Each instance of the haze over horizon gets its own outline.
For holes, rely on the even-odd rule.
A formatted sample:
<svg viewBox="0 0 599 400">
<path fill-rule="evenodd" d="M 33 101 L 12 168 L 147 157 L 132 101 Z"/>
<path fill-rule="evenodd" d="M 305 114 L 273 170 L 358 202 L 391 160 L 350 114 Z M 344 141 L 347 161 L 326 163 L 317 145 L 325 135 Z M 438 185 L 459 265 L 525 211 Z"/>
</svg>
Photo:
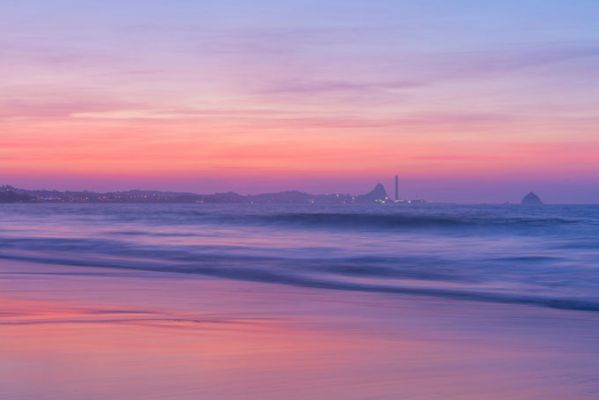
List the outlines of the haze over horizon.
<svg viewBox="0 0 599 400">
<path fill-rule="evenodd" d="M 0 182 L 30 189 L 114 190 L 139 189 L 179 191 L 260 193 L 293 189 L 315 193 L 364 193 L 380 181 L 390 190 L 394 174 L 400 174 L 402 197 L 451 202 L 516 202 L 531 190 L 550 203 L 599 203 L 599 89 L 599 3 L 590 0 L 477 2 L 468 0 L 407 2 L 387 1 L 239 1 L 91 1 L 57 0 L 50 2 L 26 0 L 0 3 Z"/>
</svg>

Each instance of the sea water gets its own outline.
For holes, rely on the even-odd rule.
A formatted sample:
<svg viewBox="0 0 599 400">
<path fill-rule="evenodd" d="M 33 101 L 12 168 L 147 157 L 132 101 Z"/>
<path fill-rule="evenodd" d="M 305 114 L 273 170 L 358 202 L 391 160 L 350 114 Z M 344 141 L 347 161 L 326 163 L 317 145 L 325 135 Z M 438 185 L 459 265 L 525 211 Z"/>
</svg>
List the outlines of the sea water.
<svg viewBox="0 0 599 400">
<path fill-rule="evenodd" d="M 0 206 L 0 259 L 30 261 L 46 264 L 156 272 L 168 272 L 217 278 L 340 291 L 378 292 L 501 303 L 515 303 L 574 310 L 599 311 L 599 206 L 575 205 L 552 205 L 533 207 L 514 205 L 350 205 L 328 206 L 315 205 L 173 204 L 5 204 Z"/>
</svg>

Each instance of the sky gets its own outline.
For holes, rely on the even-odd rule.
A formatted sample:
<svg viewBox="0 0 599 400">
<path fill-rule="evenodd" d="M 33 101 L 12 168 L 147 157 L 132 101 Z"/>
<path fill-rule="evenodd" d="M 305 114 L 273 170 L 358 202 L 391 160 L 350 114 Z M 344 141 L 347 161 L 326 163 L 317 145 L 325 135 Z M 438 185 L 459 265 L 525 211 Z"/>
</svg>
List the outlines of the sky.
<svg viewBox="0 0 599 400">
<path fill-rule="evenodd" d="M 394 174 L 400 177 L 402 197 L 439 201 L 474 202 L 518 201 L 526 192 L 535 191 L 547 202 L 599 204 L 599 2 L 593 0 L 516 0 L 494 1 L 456 0 L 217 0 L 42 0 L 0 0 L 0 183 L 29 188 L 112 190 L 139 188 L 200 192 L 233 191 L 249 193 L 295 189 L 317 193 L 369 191 L 379 180 L 391 189 Z"/>
</svg>

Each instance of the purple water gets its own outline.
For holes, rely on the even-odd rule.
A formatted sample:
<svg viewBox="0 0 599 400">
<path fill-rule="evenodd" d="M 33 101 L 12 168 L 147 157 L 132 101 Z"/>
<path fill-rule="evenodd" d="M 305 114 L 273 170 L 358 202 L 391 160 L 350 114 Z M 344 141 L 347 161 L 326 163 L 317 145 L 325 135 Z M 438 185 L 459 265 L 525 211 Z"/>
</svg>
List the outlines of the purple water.
<svg viewBox="0 0 599 400">
<path fill-rule="evenodd" d="M 174 272 L 212 276 L 222 278 L 337 290 L 400 293 L 494 302 L 521 303 L 550 307 L 599 311 L 599 206 L 548 206 L 540 207 L 431 205 L 414 207 L 406 206 L 352 206 L 330 207 L 315 206 L 163 205 L 36 205 L 1 206 L 0 258 L 41 262 L 51 264 Z"/>
</svg>

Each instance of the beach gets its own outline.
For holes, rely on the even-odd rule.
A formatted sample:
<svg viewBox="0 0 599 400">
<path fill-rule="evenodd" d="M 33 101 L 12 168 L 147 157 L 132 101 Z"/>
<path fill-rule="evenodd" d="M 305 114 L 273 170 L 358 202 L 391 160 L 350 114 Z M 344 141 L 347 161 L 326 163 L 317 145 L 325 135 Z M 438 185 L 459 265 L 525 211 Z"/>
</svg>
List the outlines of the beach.
<svg viewBox="0 0 599 400">
<path fill-rule="evenodd" d="M 599 393 L 599 340 L 599 317 L 594 313 L 517 305 L 495 304 L 388 294 L 358 293 L 243 282 L 176 274 L 2 261 L 0 271 L 0 398 L 5 399 L 257 399 L 424 399 L 595 399 Z"/>
</svg>

